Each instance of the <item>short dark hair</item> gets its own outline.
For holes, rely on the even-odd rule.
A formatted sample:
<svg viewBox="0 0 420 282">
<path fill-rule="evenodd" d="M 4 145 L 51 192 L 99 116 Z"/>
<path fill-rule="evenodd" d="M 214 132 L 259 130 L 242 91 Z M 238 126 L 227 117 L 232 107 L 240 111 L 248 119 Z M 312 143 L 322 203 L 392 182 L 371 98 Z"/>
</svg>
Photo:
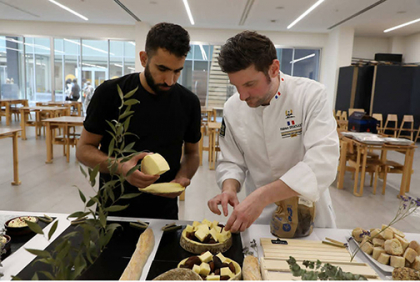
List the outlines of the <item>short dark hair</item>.
<svg viewBox="0 0 420 282">
<path fill-rule="evenodd" d="M 228 73 L 233 73 L 247 68 L 254 64 L 257 71 L 261 71 L 268 76 L 268 70 L 270 66 L 277 57 L 277 53 L 274 45 L 268 37 L 251 31 L 244 31 L 228 39 L 226 43 L 222 47 L 218 58 L 218 62 L 223 72 Z"/>
<path fill-rule="evenodd" d="M 190 38 L 188 32 L 180 26 L 175 24 L 162 22 L 164 23 L 159 23 L 153 26 L 147 35 L 145 50 L 149 57 L 153 56 L 156 51 L 160 48 L 166 49 L 168 51 L 178 57 L 186 57 L 190 49 L 190 44 L 189 46 Z"/>
</svg>

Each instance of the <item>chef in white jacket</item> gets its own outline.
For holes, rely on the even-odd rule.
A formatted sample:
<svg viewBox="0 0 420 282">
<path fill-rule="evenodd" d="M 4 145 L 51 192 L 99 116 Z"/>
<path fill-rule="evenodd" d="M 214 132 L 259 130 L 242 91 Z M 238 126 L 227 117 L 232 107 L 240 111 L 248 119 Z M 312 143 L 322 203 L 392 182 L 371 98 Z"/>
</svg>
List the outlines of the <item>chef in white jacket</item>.
<svg viewBox="0 0 420 282">
<path fill-rule="evenodd" d="M 275 202 L 298 196 L 314 202 L 316 207 L 315 227 L 335 228 L 335 216 L 328 188 L 335 179 L 339 155 L 339 143 L 334 119 L 324 86 L 317 82 L 306 78 L 292 77 L 281 73 L 274 45 L 268 38 L 255 32 L 245 31 L 231 38 L 222 46 L 219 58 L 219 64 L 224 72 L 228 74 L 231 83 L 236 86 L 238 93 L 234 94 L 225 104 L 220 139 L 221 156 L 218 163 L 216 174 L 218 185 L 222 188 L 222 192 L 207 203 L 211 211 L 220 215 L 219 205 L 221 205 L 224 215 L 228 217 L 228 204 L 233 206 L 234 210 L 227 221 L 226 229 L 234 232 L 243 231 L 254 222 L 268 224 L 276 207 Z M 244 185 L 247 196 L 240 204 L 236 195 Z"/>
</svg>

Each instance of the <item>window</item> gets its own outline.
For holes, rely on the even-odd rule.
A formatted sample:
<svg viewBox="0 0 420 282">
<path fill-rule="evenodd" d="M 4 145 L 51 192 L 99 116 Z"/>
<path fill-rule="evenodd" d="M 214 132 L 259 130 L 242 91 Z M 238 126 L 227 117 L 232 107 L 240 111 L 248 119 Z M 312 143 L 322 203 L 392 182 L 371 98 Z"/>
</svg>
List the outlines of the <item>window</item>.
<svg viewBox="0 0 420 282">
<path fill-rule="evenodd" d="M 23 71 L 24 69 L 23 65 L 24 61 L 24 54 L 23 50 L 24 46 L 22 37 L 0 36 L 0 99 L 15 99 L 24 98 L 24 75 Z"/>
<path fill-rule="evenodd" d="M 81 87 L 84 88 L 86 81 L 90 81 L 92 86 L 95 88 L 103 82 L 109 78 L 108 63 L 108 40 L 82 40 L 82 82 Z M 109 56 L 114 56 L 114 53 L 110 53 Z"/>
<path fill-rule="evenodd" d="M 277 56 L 280 62 L 280 68 L 283 73 L 293 76 L 304 77 L 308 78 L 319 81 L 319 65 L 320 49 L 299 49 L 277 48 Z"/>
</svg>

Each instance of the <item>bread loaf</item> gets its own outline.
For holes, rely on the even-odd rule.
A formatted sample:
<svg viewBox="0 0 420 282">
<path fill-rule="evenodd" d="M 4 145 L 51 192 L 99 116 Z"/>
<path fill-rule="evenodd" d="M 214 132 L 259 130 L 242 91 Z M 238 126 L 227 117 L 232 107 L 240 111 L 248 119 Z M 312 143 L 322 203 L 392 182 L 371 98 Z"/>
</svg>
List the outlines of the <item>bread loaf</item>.
<svg viewBox="0 0 420 282">
<path fill-rule="evenodd" d="M 419 254 L 420 254 L 420 246 L 417 241 L 413 241 L 415 240 L 411 241 L 409 244 L 409 247 L 413 249 Z"/>
<path fill-rule="evenodd" d="M 409 248 L 409 241 L 408 241 L 404 238 L 396 234 L 395 235 L 395 239 L 399 240 L 402 246 L 404 252 L 407 248 L 408 246 Z"/>
<path fill-rule="evenodd" d="M 396 268 L 399 267 L 405 267 L 405 258 L 400 256 L 391 256 L 390 259 L 390 264 L 391 266 Z"/>
<path fill-rule="evenodd" d="M 370 254 L 368 255 L 372 254 L 374 248 L 372 244 L 368 242 L 364 242 L 364 244 L 362 241 L 361 246 L 362 251 L 363 251 L 368 254 Z"/>
<path fill-rule="evenodd" d="M 390 255 L 389 255 L 385 253 L 381 253 L 378 259 L 376 260 L 380 263 L 387 265 L 389 264 Z"/>
<path fill-rule="evenodd" d="M 386 240 L 384 244 L 384 248 L 387 254 L 394 255 L 402 255 L 403 253 L 403 249 L 399 240 L 397 239 L 393 239 L 391 240 Z"/>
<path fill-rule="evenodd" d="M 412 268 L 416 270 L 420 270 L 420 256 L 417 256 L 411 265 L 411 269 Z"/>
<path fill-rule="evenodd" d="M 381 231 L 381 230 L 377 228 L 373 230 L 372 230 L 370 234 L 371 237 L 374 238 L 384 239 L 383 234 L 384 233 L 380 233 Z"/>
<path fill-rule="evenodd" d="M 373 251 L 372 256 L 375 260 L 379 260 L 378 259 L 380 255 L 380 254 L 385 253 L 385 250 L 381 247 L 374 247 Z"/>
<path fill-rule="evenodd" d="M 415 250 L 411 248 L 407 248 L 403 256 L 405 259 L 411 263 L 413 263 L 415 259 L 418 255 L 418 254 Z"/>
<path fill-rule="evenodd" d="M 139 280 L 141 276 L 143 268 L 146 262 L 154 247 L 155 240 L 153 232 L 149 227 L 141 235 L 136 246 L 136 248 L 131 258 L 120 279 L 121 280 Z"/>
<path fill-rule="evenodd" d="M 262 280 L 259 263 L 257 258 L 251 255 L 247 255 L 244 260 L 242 269 L 243 273 L 243 280 Z"/>
<path fill-rule="evenodd" d="M 378 238 L 374 238 L 373 237 L 372 242 L 375 248 L 376 247 L 383 247 L 385 240 Z"/>
</svg>

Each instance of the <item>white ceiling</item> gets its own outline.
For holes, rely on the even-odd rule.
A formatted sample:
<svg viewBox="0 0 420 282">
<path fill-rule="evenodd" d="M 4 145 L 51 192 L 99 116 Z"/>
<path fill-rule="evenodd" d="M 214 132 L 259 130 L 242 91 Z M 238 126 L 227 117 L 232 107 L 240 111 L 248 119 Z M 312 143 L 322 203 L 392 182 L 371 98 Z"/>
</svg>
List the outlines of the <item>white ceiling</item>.
<svg viewBox="0 0 420 282">
<path fill-rule="evenodd" d="M 239 22 L 248 0 L 189 0 L 190 7 L 195 21 L 194 27 L 203 28 L 270 30 L 287 31 L 286 27 L 303 12 L 316 2 L 316 0 L 255 0 L 249 13 L 244 25 L 240 26 Z M 46 0 L 0 0 L 0 19 L 7 20 L 20 20 L 106 24 L 134 25 L 135 21 L 131 16 L 112 0 L 55 0 L 89 18 L 87 22 L 64 10 Z M 383 3 L 343 24 L 343 26 L 354 26 L 358 36 L 378 36 L 382 37 L 405 36 L 420 32 L 420 22 L 385 34 L 382 30 L 416 19 L 420 17 L 420 0 L 388 0 Z M 329 32 L 328 28 L 378 1 L 379 0 L 325 0 L 322 4 L 289 31 L 294 32 Z M 156 23 L 164 21 L 177 23 L 186 27 L 192 27 L 187 16 L 182 0 L 120 0 L 124 5 L 143 21 L 152 25 Z"/>
</svg>

